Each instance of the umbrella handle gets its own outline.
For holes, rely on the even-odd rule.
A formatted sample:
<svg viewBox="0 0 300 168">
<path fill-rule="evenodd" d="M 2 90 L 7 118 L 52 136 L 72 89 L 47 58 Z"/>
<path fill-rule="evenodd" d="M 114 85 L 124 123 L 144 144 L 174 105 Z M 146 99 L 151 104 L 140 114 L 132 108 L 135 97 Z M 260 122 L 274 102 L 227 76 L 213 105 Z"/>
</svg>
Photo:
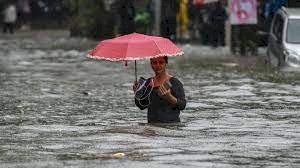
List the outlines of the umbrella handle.
<svg viewBox="0 0 300 168">
<path fill-rule="evenodd" d="M 137 63 L 135 59 L 135 81 L 137 81 Z"/>
</svg>

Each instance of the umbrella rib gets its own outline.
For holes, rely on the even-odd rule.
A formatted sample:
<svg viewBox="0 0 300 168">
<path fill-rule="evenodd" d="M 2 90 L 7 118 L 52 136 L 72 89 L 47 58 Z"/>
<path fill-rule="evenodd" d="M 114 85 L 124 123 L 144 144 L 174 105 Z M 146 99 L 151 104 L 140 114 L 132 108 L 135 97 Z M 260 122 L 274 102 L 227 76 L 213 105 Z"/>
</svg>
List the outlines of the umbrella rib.
<svg viewBox="0 0 300 168">
<path fill-rule="evenodd" d="M 152 40 L 154 43 L 158 48 L 161 54 L 161 49 L 160 48 L 157 44 L 156 41 Z M 160 55 L 160 54 L 159 53 L 159 55 Z"/>
<path fill-rule="evenodd" d="M 181 52 L 179 52 L 172 54 L 166 53 L 162 53 L 161 49 L 160 49 L 159 45 L 157 45 L 156 41 L 152 40 L 154 43 L 158 48 L 161 54 L 158 54 L 156 55 L 157 57 L 162 56 L 170 56 L 183 55 L 183 54 L 182 50 Z"/>
<path fill-rule="evenodd" d="M 129 50 L 128 51 L 129 45 L 129 43 L 127 43 L 126 49 L 126 53 L 127 54 L 125 54 L 123 59 L 126 60 L 128 60 L 125 58 L 129 55 L 126 55 L 129 53 L 127 53 Z"/>
<path fill-rule="evenodd" d="M 129 42 L 128 44 L 127 42 L 126 53 L 124 56 L 124 60 L 130 60 L 132 59 L 128 59 L 126 58 L 130 58 L 133 57 L 128 55 L 129 48 L 128 50 L 129 46 Z M 131 36 L 129 41 L 134 41 L 133 36 L 132 38 Z"/>
</svg>

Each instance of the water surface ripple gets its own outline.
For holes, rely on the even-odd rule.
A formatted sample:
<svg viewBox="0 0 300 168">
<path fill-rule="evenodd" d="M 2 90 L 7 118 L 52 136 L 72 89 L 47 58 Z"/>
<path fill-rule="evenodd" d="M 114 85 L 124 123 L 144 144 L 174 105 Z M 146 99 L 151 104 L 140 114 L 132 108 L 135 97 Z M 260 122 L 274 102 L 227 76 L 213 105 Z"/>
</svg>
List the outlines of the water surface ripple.
<svg viewBox="0 0 300 168">
<path fill-rule="evenodd" d="M 57 39 L 45 39 L 41 42 L 35 39 L 25 39 L 7 38 L 0 41 L 0 146 L 0 167 L 126 167 L 162 167 L 166 168 L 187 167 L 300 167 L 300 86 L 253 79 L 244 73 L 222 67 L 212 68 L 201 67 L 196 62 L 202 59 L 190 61 L 188 56 L 181 58 L 171 58 L 169 66 L 171 73 L 183 81 L 188 102 L 186 109 L 181 115 L 182 123 L 170 125 L 162 124 L 152 125 L 146 124 L 146 111 L 141 111 L 136 108 L 132 99 L 131 85 L 134 78 L 133 63 L 129 62 L 127 67 L 121 62 L 115 63 L 90 60 L 85 57 L 87 51 L 56 49 L 46 46 Z M 138 67 L 139 75 L 150 77 L 151 71 L 147 61 L 138 61 Z M 123 157 L 117 158 L 112 155 L 119 152 L 124 153 Z"/>
</svg>

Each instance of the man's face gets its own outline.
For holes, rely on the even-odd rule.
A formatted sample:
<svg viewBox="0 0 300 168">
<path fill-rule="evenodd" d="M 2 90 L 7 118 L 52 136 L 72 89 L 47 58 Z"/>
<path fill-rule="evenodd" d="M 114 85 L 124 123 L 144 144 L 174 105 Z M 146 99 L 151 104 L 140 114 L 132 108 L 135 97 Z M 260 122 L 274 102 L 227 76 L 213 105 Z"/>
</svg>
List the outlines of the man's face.
<svg viewBox="0 0 300 168">
<path fill-rule="evenodd" d="M 158 57 L 156 58 L 150 59 L 150 63 L 152 68 L 156 75 L 158 75 L 164 72 L 165 72 L 166 66 L 166 62 L 164 58 L 162 57 Z"/>
</svg>

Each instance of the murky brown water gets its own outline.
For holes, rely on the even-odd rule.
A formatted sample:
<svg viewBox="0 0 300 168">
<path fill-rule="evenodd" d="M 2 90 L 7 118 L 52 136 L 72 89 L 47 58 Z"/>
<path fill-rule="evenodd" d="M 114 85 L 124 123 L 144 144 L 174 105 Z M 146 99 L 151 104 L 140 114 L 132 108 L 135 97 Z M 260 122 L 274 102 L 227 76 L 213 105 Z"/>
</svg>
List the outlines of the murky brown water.
<svg viewBox="0 0 300 168">
<path fill-rule="evenodd" d="M 142 167 L 286 167 L 300 167 L 300 85 L 288 82 L 278 83 L 263 79 L 264 72 L 259 73 L 260 80 L 236 69 L 218 65 L 214 67 L 206 66 L 203 59 L 185 57 L 181 58 L 172 58 L 169 65 L 170 72 L 184 83 L 188 102 L 187 107 L 181 114 L 182 123 L 171 125 L 146 125 L 146 111 L 140 111 L 134 106 L 131 84 L 134 79 L 133 62 L 126 68 L 122 62 L 118 63 L 105 62 L 90 60 L 85 57 L 86 51 L 57 49 L 52 48 L 50 44 L 58 43 L 67 45 L 71 42 L 76 43 L 74 39 L 45 38 L 40 40 L 33 38 L 15 38 L 7 37 L 0 40 L 0 167 Z M 139 74 L 148 77 L 152 75 L 147 61 L 138 61 Z M 124 156 L 116 157 L 114 153 L 124 153 Z"/>
</svg>

